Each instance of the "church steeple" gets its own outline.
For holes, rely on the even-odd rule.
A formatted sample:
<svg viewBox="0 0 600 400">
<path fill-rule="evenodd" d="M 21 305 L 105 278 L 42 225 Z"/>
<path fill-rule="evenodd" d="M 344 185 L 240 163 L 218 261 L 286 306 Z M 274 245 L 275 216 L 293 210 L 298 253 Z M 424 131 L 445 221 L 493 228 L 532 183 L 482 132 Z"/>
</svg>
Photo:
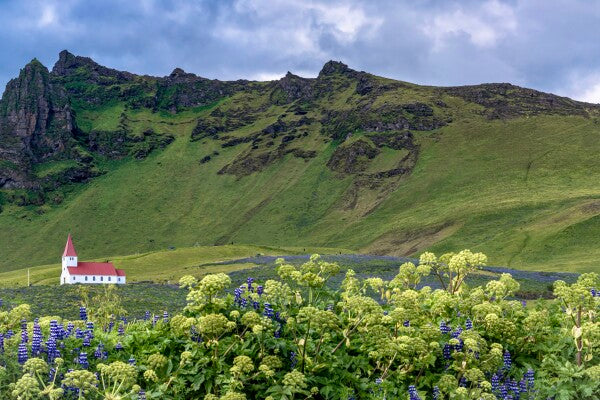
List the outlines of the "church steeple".
<svg viewBox="0 0 600 400">
<path fill-rule="evenodd" d="M 77 259 L 78 258 L 72 240 L 71 234 L 69 234 L 65 248 L 63 253 L 62 260 L 63 270 L 67 267 L 77 267 L 78 262 Z"/>
<path fill-rule="evenodd" d="M 77 254 L 74 248 L 74 246 L 72 240 L 71 234 L 69 234 L 68 237 L 64 252 L 63 253 L 63 257 L 77 257 Z"/>
</svg>

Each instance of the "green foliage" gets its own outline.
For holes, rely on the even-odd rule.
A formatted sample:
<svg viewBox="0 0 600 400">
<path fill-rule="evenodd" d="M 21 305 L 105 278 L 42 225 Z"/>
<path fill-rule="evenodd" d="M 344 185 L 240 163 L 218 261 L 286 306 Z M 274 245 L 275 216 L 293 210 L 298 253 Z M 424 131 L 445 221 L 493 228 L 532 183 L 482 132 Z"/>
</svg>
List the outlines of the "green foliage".
<svg viewBox="0 0 600 400">
<path fill-rule="evenodd" d="M 558 299 L 538 302 L 534 307 L 526 307 L 509 297 L 519 287 L 508 273 L 484 286 L 467 287 L 460 279 L 485 261 L 485 255 L 464 251 L 438 257 L 423 253 L 421 267 L 405 264 L 399 274 L 390 281 L 375 277 L 363 280 L 349 269 L 339 290 L 329 284 L 342 268 L 317 256 L 298 266 L 279 261 L 277 272 L 281 278 L 260 282 L 251 278 L 231 292 L 231 279 L 223 274 L 181 278 L 181 286 L 188 290 L 188 305 L 182 313 L 152 320 L 131 320 L 122 334 L 95 320 L 93 335 L 81 320 L 71 322 L 88 334 L 92 345 L 87 348 L 87 365 L 78 362 L 84 339 L 73 334 L 59 340 L 64 358 L 53 360 L 44 352 L 21 364 L 15 362 L 22 318 L 31 319 L 25 306 L 0 313 L 0 334 L 12 328 L 16 335 L 5 340 L 5 351 L 0 354 L 0 397 L 18 399 L 41 398 L 67 398 L 73 387 L 78 398 L 135 400 L 142 389 L 148 399 L 315 399 L 408 399 L 416 393 L 424 400 L 436 399 L 505 399 L 504 390 L 523 399 L 596 399 L 600 392 L 600 335 L 600 297 L 595 287 L 600 283 L 598 274 L 586 274 L 570 286 L 559 281 L 555 286 Z M 455 274 L 445 289 L 415 288 L 415 281 L 424 279 L 438 268 Z M 583 364 L 573 363 L 578 348 L 572 342 L 580 336 L 586 339 Z M 573 312 L 582 308 L 581 335 L 573 329 Z M 44 338 L 48 337 L 51 316 L 38 320 Z M 92 356 L 92 350 L 101 344 L 107 355 Z M 57 372 L 48 381 L 47 376 L 50 366 Z M 27 352 L 34 351 L 28 342 Z M 66 327 L 67 321 L 57 321 Z"/>
</svg>

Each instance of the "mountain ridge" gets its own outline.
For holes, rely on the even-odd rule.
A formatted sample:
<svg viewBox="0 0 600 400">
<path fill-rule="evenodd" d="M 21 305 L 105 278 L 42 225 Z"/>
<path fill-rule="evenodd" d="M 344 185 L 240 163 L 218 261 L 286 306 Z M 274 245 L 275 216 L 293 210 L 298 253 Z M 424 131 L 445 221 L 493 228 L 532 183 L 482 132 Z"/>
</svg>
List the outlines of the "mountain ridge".
<svg viewBox="0 0 600 400">
<path fill-rule="evenodd" d="M 579 233 L 587 223 L 595 227 L 596 208 L 587 206 L 600 196 L 600 189 L 592 182 L 600 106 L 504 83 L 448 87 L 421 86 L 353 70 L 339 60 L 326 62 L 316 78 L 304 78 L 289 72 L 277 81 L 222 81 L 200 77 L 177 68 L 165 77 L 152 77 L 103 67 L 91 59 L 62 51 L 51 72 L 34 59 L 8 85 L 0 103 L 0 208 L 0 250 L 7 255 L 0 268 L 12 268 L 52 261 L 52 249 L 67 230 L 79 234 L 93 257 L 153 250 L 173 245 L 240 243 L 313 245 L 348 248 L 380 254 L 411 255 L 424 249 L 451 249 L 469 246 L 503 258 L 506 265 L 537 265 L 550 258 L 554 269 L 572 249 L 584 261 L 578 246 L 593 238 L 587 233 L 582 243 L 569 242 L 563 250 L 552 250 L 549 258 L 543 254 L 549 243 L 569 241 L 571 229 Z M 490 219 L 501 220 L 511 214 L 506 233 L 489 223 Z M 43 241 L 32 260 L 27 257 L 33 245 L 24 241 Z M 111 234 L 109 220 L 122 225 Z M 567 216 L 555 220 L 547 213 Z M 592 154 L 579 154 L 584 147 Z"/>
</svg>

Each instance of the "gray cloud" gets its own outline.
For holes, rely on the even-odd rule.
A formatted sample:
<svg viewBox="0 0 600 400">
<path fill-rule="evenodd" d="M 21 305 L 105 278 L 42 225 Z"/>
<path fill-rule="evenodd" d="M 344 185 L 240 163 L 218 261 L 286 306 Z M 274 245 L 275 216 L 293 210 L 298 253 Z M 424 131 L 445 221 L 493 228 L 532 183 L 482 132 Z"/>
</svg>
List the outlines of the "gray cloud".
<svg viewBox="0 0 600 400">
<path fill-rule="evenodd" d="M 581 0 L 476 1 L 338 0 L 278 0 L 150 1 L 21 0 L 0 2 L 0 86 L 17 75 L 20 68 L 35 56 L 50 68 L 56 60 L 58 52 L 65 48 L 76 54 L 89 56 L 104 65 L 141 74 L 166 75 L 176 66 L 206 77 L 224 79 L 274 79 L 289 70 L 304 76 L 315 76 L 324 62 L 330 59 L 342 60 L 354 68 L 402 80 L 431 85 L 455 85 L 488 82 L 510 82 L 587 101 L 600 102 L 600 2 Z"/>
</svg>

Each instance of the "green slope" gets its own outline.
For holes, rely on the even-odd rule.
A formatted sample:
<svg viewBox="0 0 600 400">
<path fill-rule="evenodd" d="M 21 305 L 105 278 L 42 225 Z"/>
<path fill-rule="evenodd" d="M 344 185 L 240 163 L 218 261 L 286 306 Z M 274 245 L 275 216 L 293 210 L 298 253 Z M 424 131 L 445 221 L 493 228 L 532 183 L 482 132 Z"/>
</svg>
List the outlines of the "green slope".
<svg viewBox="0 0 600 400">
<path fill-rule="evenodd" d="M 255 168 L 234 162 L 269 150 L 261 142 L 255 150 L 249 141 L 223 148 L 224 141 L 209 137 L 191 142 L 190 136 L 199 119 L 208 118 L 217 108 L 230 113 L 242 106 L 252 109 L 254 120 L 226 133 L 229 140 L 246 137 L 280 120 L 294 123 L 299 117 L 289 112 L 291 105 L 272 102 L 272 93 L 260 87 L 228 96 L 216 102 L 174 113 L 129 107 L 125 101 L 114 101 L 103 107 L 79 106 L 76 121 L 83 131 L 116 129 L 124 114 L 133 133 L 150 129 L 175 136 L 174 143 L 140 161 L 129 157 L 118 160 L 97 158 L 98 166 L 107 172 L 85 184 L 72 184 L 60 189 L 64 195 L 63 203 L 23 207 L 8 203 L 0 215 L 0 270 L 9 271 L 28 266 L 52 263 L 59 258 L 68 231 L 73 233 L 79 253 L 89 259 L 198 245 L 243 244 L 278 246 L 320 246 L 383 254 L 407 255 L 430 249 L 438 252 L 469 248 L 489 254 L 490 264 L 541 270 L 586 271 L 599 270 L 600 248 L 596 243 L 600 227 L 600 127 L 595 107 L 584 114 L 565 112 L 523 112 L 501 118 L 490 118 L 484 107 L 450 91 L 401 83 L 381 93 L 368 106 L 373 108 L 422 102 L 432 105 L 435 115 L 452 122 L 431 130 L 412 130 L 419 155 L 411 172 L 372 184 L 371 174 L 399 166 L 408 152 L 383 147 L 373 159 L 359 158 L 366 166 L 360 173 L 340 173 L 327 166 L 335 151 L 362 140 L 373 144 L 373 135 L 360 129 L 350 130 L 353 136 L 339 139 L 325 136 L 324 110 L 354 110 L 362 108 L 362 98 L 356 94 L 356 81 L 334 74 L 336 81 L 327 83 L 335 89 L 315 100 L 305 115 L 314 121 L 301 128 L 308 133 L 293 140 L 292 148 L 315 151 L 315 157 L 302 158 L 289 153 L 261 165 L 257 171 L 218 173 L 228 166 Z M 209 162 L 199 162 L 206 155 L 213 155 Z M 371 77 L 386 85 L 392 81 Z"/>
</svg>

